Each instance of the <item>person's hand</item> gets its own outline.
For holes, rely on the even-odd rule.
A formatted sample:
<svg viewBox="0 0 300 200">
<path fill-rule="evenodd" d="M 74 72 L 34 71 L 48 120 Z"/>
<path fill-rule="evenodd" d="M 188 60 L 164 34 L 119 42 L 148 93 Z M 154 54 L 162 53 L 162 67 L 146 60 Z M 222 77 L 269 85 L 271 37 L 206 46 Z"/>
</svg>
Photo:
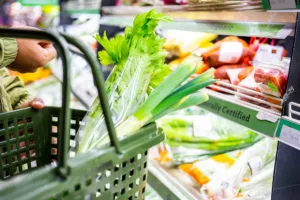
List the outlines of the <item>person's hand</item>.
<svg viewBox="0 0 300 200">
<path fill-rule="evenodd" d="M 31 72 L 35 72 L 39 67 L 43 66 L 49 62 L 56 57 L 56 51 L 51 42 L 43 40 L 23 39 L 17 39 L 18 50 L 17 55 L 15 60 L 12 64 L 7 67 L 9 68 L 18 71 L 22 73 Z M 29 27 L 17 27 L 16 28 L 31 29 L 35 29 L 37 28 Z"/>
<path fill-rule="evenodd" d="M 33 109 L 40 110 L 43 108 L 44 108 L 44 103 L 42 99 L 40 98 L 34 98 L 33 100 L 25 102 L 25 103 L 20 106 L 20 108 L 32 107 Z"/>
</svg>

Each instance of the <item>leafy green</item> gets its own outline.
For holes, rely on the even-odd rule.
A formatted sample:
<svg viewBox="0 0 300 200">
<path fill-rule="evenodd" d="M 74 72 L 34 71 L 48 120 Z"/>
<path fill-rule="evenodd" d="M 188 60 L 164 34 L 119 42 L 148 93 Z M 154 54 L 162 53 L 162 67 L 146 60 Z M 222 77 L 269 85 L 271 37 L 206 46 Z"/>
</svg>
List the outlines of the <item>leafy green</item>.
<svg viewBox="0 0 300 200">
<path fill-rule="evenodd" d="M 165 77 L 167 77 L 171 72 L 171 70 L 169 66 L 167 65 L 160 65 L 163 67 L 157 68 L 156 68 L 152 75 L 150 79 L 151 80 L 148 87 L 147 93 L 149 94 L 153 92 L 156 87 L 164 81 Z"/>
<path fill-rule="evenodd" d="M 108 78 L 105 84 L 106 90 L 118 136 L 119 138 L 134 132 L 150 122 L 155 120 L 171 111 L 184 108 L 187 106 L 194 105 L 208 100 L 207 94 L 195 95 L 192 94 L 214 82 L 213 77 L 213 71 L 209 70 L 198 78 L 192 81 L 188 82 L 189 77 L 193 74 L 202 63 L 201 57 L 193 56 L 182 63 L 172 72 L 164 62 L 166 55 L 162 48 L 165 40 L 154 33 L 159 21 L 167 21 L 170 19 L 161 14 L 152 10 L 136 16 L 132 26 L 126 27 L 124 35 L 120 35 L 108 40 L 106 34 L 102 37 L 96 36 L 97 41 L 104 47 L 103 51 L 99 52 L 99 59 L 102 64 L 114 64 L 115 66 L 111 74 Z M 79 145 L 78 152 L 84 152 L 92 148 L 99 147 L 108 142 L 107 132 L 98 99 L 93 104 L 91 111 L 86 118 L 86 125 L 79 131 Z"/>
<path fill-rule="evenodd" d="M 170 21 L 163 14 L 157 13 L 154 9 L 146 13 L 137 15 L 132 26 L 126 27 L 124 35 L 118 35 L 111 39 L 108 39 L 106 33 L 102 37 L 96 34 L 95 39 L 102 45 L 104 49 L 98 53 L 101 64 L 105 65 L 114 64 L 115 66 L 112 72 L 105 83 L 106 91 L 113 115 L 114 121 L 116 125 L 138 109 L 138 107 L 146 100 L 148 88 L 155 89 L 171 71 L 168 68 L 164 63 L 166 52 L 162 49 L 165 39 L 155 34 L 155 29 L 160 21 Z M 106 128 L 98 97 L 93 104 L 91 110 L 85 118 L 86 125 L 80 129 L 79 140 L 79 145 L 78 152 L 83 152 L 89 149 L 94 141 L 102 139 L 106 134 Z"/>
</svg>

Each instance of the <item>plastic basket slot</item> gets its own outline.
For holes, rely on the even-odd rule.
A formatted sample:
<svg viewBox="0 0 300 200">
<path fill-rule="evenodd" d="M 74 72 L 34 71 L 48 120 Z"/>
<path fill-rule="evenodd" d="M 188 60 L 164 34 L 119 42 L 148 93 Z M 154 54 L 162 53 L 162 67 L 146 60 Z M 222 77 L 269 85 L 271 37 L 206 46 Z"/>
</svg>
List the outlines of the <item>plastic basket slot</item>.
<svg viewBox="0 0 300 200">
<path fill-rule="evenodd" d="M 117 186 L 119 182 L 119 180 L 120 179 L 116 178 L 113 183 L 114 186 Z"/>
<path fill-rule="evenodd" d="M 141 160 L 142 156 L 143 155 L 139 153 L 138 155 L 137 153 L 137 160 Z"/>
<path fill-rule="evenodd" d="M 134 174 L 134 169 L 131 169 L 129 173 L 129 177 L 132 177 Z"/>
<path fill-rule="evenodd" d="M 25 121 L 28 123 L 33 121 L 33 118 L 30 116 L 26 117 L 25 116 Z"/>
<path fill-rule="evenodd" d="M 96 182 L 100 182 L 100 181 L 102 177 L 102 173 L 98 172 L 100 173 L 97 173 Z"/>
<path fill-rule="evenodd" d="M 97 189 L 96 193 L 96 197 L 100 197 L 102 193 L 101 194 L 101 189 Z"/>
<path fill-rule="evenodd" d="M 78 191 L 82 188 L 81 187 L 80 183 L 76 184 L 74 187 L 74 191 Z"/>
<path fill-rule="evenodd" d="M 70 128 L 70 134 L 71 136 L 75 136 L 76 134 L 76 129 L 72 128 L 71 130 Z"/>
<path fill-rule="evenodd" d="M 51 143 L 52 145 L 56 145 L 57 147 L 58 142 L 58 138 L 57 137 L 53 137 L 52 135 L 51 139 Z"/>
<path fill-rule="evenodd" d="M 51 117 L 52 123 L 54 122 L 58 122 L 58 117 L 57 116 L 53 116 Z"/>
<path fill-rule="evenodd" d="M 67 197 L 69 195 L 69 191 L 65 190 L 67 191 L 65 191 L 62 193 L 62 197 Z"/>
<path fill-rule="evenodd" d="M 120 193 L 121 195 L 125 194 L 126 190 L 125 188 L 122 188 Z"/>
<path fill-rule="evenodd" d="M 119 171 L 120 167 L 120 164 L 116 164 L 114 168 L 115 173 L 116 172 Z"/>
<path fill-rule="evenodd" d="M 138 191 L 134 194 L 135 198 L 137 198 L 139 197 L 139 192 Z"/>
<path fill-rule="evenodd" d="M 51 132 L 57 134 L 58 132 L 58 126 L 52 125 L 51 128 Z"/>
<path fill-rule="evenodd" d="M 111 175 L 111 169 L 110 171 L 109 169 L 105 171 L 105 175 L 106 177 L 110 177 Z"/>
<path fill-rule="evenodd" d="M 76 143 L 75 140 L 70 140 L 70 147 L 76 148 L 74 147 L 76 147 Z"/>
<path fill-rule="evenodd" d="M 132 190 L 134 186 L 133 182 L 132 184 L 131 182 L 128 187 L 128 190 Z"/>
<path fill-rule="evenodd" d="M 26 129 L 27 134 L 30 135 L 34 134 L 34 130 L 32 126 L 31 125 L 27 124 L 24 126 L 28 127 Z M 29 125 L 29 127 L 27 126 Z"/>
<path fill-rule="evenodd" d="M 140 178 L 137 178 L 135 183 L 137 184 L 135 185 L 139 185 L 140 183 Z"/>
<path fill-rule="evenodd" d="M 143 176 L 143 181 L 146 181 L 147 175 L 145 173 Z"/>
<path fill-rule="evenodd" d="M 90 178 L 91 179 L 87 179 L 85 183 L 86 187 L 90 186 L 92 183 L 92 179 Z"/>
<path fill-rule="evenodd" d="M 122 181 L 125 181 L 126 179 L 126 174 L 123 174 L 121 178 Z"/>
<path fill-rule="evenodd" d="M 105 189 L 104 190 L 106 191 L 110 190 L 110 186 L 111 188 L 110 183 L 108 183 L 105 185 Z"/>
<path fill-rule="evenodd" d="M 58 151 L 57 153 L 57 148 L 51 148 L 51 155 L 57 155 Z"/>
<path fill-rule="evenodd" d="M 130 163 L 134 163 L 135 159 L 134 157 L 130 159 Z"/>
<path fill-rule="evenodd" d="M 118 199 L 118 193 L 116 193 L 118 192 L 114 193 L 113 198 L 114 200 Z"/>
</svg>

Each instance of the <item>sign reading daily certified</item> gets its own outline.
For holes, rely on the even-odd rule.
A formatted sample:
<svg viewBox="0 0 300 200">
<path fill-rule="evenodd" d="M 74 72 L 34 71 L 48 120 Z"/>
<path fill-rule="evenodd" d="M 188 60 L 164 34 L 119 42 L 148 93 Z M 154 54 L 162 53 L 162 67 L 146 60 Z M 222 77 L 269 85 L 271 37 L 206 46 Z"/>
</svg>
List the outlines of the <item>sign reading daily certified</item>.
<svg viewBox="0 0 300 200">
<path fill-rule="evenodd" d="M 59 1 L 57 0 L 18 0 L 18 3 L 19 1 L 22 5 L 27 6 L 36 6 L 51 5 L 58 5 L 59 3 Z"/>
<path fill-rule="evenodd" d="M 236 107 L 229 107 L 216 102 L 208 102 L 206 103 L 208 107 L 213 110 L 217 113 L 221 114 L 226 115 L 229 117 L 234 118 L 237 120 L 241 120 L 245 122 L 249 122 L 251 117 L 252 116 L 248 113 L 243 112 Z"/>
<path fill-rule="evenodd" d="M 296 4 L 296 0 L 269 0 L 271 7 L 271 9 L 277 10 L 282 9 L 295 9 L 297 8 Z"/>
<path fill-rule="evenodd" d="M 277 127 L 278 119 L 274 120 L 273 117 L 271 120 L 269 116 L 265 115 L 261 116 L 259 111 L 242 106 L 216 97 L 210 96 L 209 101 L 206 102 L 200 105 L 199 106 L 205 109 L 218 115 L 240 124 L 253 130 L 269 136 L 273 137 L 276 129 Z"/>
</svg>

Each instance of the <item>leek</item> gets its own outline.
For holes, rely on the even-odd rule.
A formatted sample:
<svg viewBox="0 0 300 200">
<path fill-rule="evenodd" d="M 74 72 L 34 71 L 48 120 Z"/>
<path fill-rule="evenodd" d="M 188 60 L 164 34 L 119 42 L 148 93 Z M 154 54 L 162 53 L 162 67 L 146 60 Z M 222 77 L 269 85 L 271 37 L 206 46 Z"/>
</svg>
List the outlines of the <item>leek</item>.
<svg viewBox="0 0 300 200">
<path fill-rule="evenodd" d="M 173 110 L 180 109 L 198 103 L 202 103 L 208 99 L 207 94 L 199 94 L 194 97 L 194 93 L 204 87 L 214 82 L 213 77 L 213 71 L 210 70 L 192 81 L 186 82 L 189 78 L 197 69 L 202 63 L 202 59 L 196 56 L 192 56 L 184 62 L 175 70 L 171 72 L 167 65 L 163 64 L 166 54 L 162 49 L 164 40 L 155 34 L 155 29 L 159 21 L 166 21 L 170 20 L 163 15 L 153 10 L 136 16 L 132 27 L 127 27 L 123 36 L 117 36 L 109 40 L 105 33 L 103 37 L 96 36 L 97 41 L 106 49 L 98 53 L 102 65 L 114 64 L 115 67 L 105 84 L 108 97 L 118 137 L 121 138 L 137 130 L 148 123 L 153 121 Z M 78 153 L 107 144 L 108 142 L 107 132 L 102 113 L 98 100 L 96 100 L 86 118 L 86 125 L 80 129 L 78 141 L 79 142 Z"/>
</svg>

